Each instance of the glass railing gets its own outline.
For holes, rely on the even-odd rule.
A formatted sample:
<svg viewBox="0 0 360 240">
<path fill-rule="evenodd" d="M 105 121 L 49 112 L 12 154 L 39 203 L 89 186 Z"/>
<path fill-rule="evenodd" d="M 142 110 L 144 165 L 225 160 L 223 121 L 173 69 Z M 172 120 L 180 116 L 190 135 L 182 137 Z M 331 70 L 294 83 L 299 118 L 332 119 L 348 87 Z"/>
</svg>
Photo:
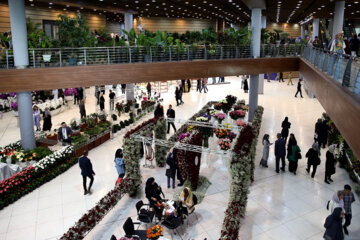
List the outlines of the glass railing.
<svg viewBox="0 0 360 240">
<path fill-rule="evenodd" d="M 349 55 L 345 54 L 334 53 L 327 50 L 309 47 L 305 47 L 302 52 L 301 56 L 310 62 L 318 69 L 325 73 L 330 77 L 341 84 L 344 87 L 348 88 L 352 92 L 359 96 L 360 96 L 360 61 L 356 58 Z"/>
<path fill-rule="evenodd" d="M 236 59 L 251 58 L 251 49 L 250 45 L 200 45 L 195 46 L 190 45 L 186 46 L 169 46 L 147 47 L 111 47 L 75 48 L 29 49 L 29 68 L 55 67 L 59 67 L 85 65 L 117 64 L 126 63 L 160 62 L 183 61 L 209 60 L 214 59 L 218 60 L 229 59 Z M 301 45 L 290 44 L 278 45 L 267 44 L 261 46 L 261 57 L 291 57 L 300 55 L 302 49 Z M 0 69 L 9 69 L 14 68 L 14 58 L 13 51 L 8 49 L 0 49 Z"/>
</svg>

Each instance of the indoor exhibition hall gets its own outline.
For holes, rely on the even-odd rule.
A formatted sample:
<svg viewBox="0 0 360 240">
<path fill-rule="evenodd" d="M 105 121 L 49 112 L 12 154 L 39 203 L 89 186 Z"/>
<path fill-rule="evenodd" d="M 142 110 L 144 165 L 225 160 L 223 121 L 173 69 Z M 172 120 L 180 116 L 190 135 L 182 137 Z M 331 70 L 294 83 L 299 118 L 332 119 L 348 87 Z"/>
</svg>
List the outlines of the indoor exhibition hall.
<svg viewBox="0 0 360 240">
<path fill-rule="evenodd" d="M 311 240 L 360 240 L 360 1 L 353 0 L 83 0 L 0 0 L 0 240 Z"/>
</svg>

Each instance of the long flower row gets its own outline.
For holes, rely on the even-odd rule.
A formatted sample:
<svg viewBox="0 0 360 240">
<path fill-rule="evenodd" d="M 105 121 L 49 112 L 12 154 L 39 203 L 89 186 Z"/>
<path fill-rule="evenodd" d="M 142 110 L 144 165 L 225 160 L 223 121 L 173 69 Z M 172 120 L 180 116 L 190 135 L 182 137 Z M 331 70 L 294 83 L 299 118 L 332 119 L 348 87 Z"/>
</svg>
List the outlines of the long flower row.
<svg viewBox="0 0 360 240">
<path fill-rule="evenodd" d="M 38 162 L 33 165 L 36 171 L 43 170 L 44 170 L 50 167 L 57 161 L 68 158 L 74 151 L 74 147 L 72 146 L 66 146 L 61 149 L 55 152 L 51 155 L 47 156 Z"/>
<path fill-rule="evenodd" d="M 261 125 L 262 116 L 263 112 L 263 108 L 259 106 L 255 113 L 255 116 L 252 125 L 247 125 L 242 129 L 233 149 L 233 154 L 230 163 L 230 177 L 231 181 L 230 186 L 230 197 L 227 210 L 225 211 L 225 215 L 220 240 L 234 240 L 238 239 L 241 218 L 245 216 L 249 187 L 253 179 L 254 165 L 254 160 L 256 151 L 257 139 Z"/>
</svg>

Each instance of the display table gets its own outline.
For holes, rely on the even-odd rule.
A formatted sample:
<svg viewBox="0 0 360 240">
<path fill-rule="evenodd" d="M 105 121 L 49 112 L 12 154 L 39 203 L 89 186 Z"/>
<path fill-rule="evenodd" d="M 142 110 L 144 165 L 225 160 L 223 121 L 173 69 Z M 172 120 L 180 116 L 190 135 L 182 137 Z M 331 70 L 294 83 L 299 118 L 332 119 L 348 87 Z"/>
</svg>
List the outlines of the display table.
<svg viewBox="0 0 360 240">
<path fill-rule="evenodd" d="M 0 166 L 0 182 L 8 178 L 9 178 L 15 174 L 23 170 L 22 169 L 19 165 L 14 164 L 10 164 L 2 163 L 1 161 Z"/>
</svg>

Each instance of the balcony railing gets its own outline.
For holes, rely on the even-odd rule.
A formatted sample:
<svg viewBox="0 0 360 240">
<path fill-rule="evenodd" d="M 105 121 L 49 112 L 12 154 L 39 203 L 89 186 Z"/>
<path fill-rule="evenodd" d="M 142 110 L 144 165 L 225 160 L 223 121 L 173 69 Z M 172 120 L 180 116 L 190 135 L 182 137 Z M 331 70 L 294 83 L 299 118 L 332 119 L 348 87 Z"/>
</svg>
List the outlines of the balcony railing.
<svg viewBox="0 0 360 240">
<path fill-rule="evenodd" d="M 184 47 L 174 46 L 144 47 L 107 47 L 85 48 L 66 48 L 36 49 L 29 49 L 29 67 L 33 68 L 50 67 L 59 67 L 83 65 L 118 64 L 125 63 L 158 62 L 185 61 L 208 60 L 215 59 L 219 60 L 226 59 L 234 59 L 251 58 L 251 54 L 250 45 L 206 45 L 193 46 L 189 45 Z M 269 45 L 261 45 L 261 57 L 287 57 L 300 55 L 303 46 L 293 44 L 287 45 Z M 2 49 L 0 52 L 0 69 L 9 69 L 14 68 L 14 58 L 13 51 L 8 49 Z"/>
<path fill-rule="evenodd" d="M 333 79 L 341 84 L 355 94 L 360 96 L 360 62 L 355 58 L 345 54 L 332 53 L 327 50 L 307 47 L 305 47 L 302 52 L 301 56 L 309 61 L 317 68 L 328 75 Z"/>
</svg>

